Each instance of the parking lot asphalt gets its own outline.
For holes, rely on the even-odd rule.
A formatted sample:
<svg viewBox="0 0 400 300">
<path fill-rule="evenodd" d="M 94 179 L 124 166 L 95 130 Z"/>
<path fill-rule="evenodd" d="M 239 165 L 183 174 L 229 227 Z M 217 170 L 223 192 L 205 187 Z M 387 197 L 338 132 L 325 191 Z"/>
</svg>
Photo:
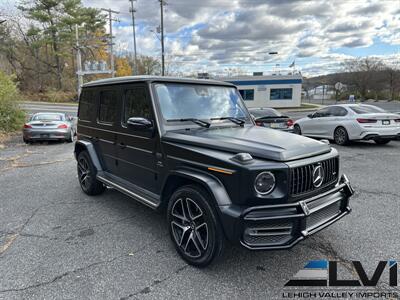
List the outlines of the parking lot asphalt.
<svg viewBox="0 0 400 300">
<path fill-rule="evenodd" d="M 72 144 L 58 143 L 26 145 L 16 141 L 0 151 L 0 299 L 236 299 L 281 299 L 284 291 L 292 290 L 283 285 L 310 260 L 317 259 L 336 260 L 340 262 L 339 271 L 344 277 L 354 275 L 347 262 L 353 260 L 360 260 L 370 275 L 380 260 L 399 259 L 400 239 L 399 227 L 400 223 L 400 141 L 381 146 L 366 142 L 353 144 L 346 147 L 336 147 L 341 155 L 341 170 L 349 176 L 356 193 L 351 200 L 352 214 L 287 251 L 251 252 L 238 246 L 228 247 L 222 259 L 207 269 L 198 269 L 188 266 L 178 257 L 168 236 L 165 217 L 110 189 L 101 196 L 89 197 L 82 192 L 78 183 Z M 386 270 L 377 287 L 371 287 L 372 291 L 389 291 Z M 329 287 L 316 290 L 327 291 Z"/>
</svg>

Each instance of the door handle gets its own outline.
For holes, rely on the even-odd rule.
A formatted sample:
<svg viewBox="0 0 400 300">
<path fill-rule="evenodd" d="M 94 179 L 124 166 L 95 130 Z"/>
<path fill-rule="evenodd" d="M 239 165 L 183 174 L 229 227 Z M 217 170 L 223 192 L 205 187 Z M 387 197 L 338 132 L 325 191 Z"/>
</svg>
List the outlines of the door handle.
<svg viewBox="0 0 400 300">
<path fill-rule="evenodd" d="M 127 146 L 123 143 L 119 143 L 119 147 L 122 149 L 125 149 Z"/>
</svg>

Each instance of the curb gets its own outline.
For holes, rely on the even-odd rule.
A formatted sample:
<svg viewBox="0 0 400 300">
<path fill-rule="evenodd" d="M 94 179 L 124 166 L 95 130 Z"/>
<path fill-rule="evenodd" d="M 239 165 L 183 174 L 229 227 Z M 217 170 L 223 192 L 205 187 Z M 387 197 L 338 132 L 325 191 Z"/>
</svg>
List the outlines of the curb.
<svg viewBox="0 0 400 300">
<path fill-rule="evenodd" d="M 308 104 L 313 106 L 315 107 L 305 108 L 300 108 L 302 107 L 296 108 L 278 108 L 276 109 L 280 111 L 293 112 L 308 112 L 313 111 L 326 107 L 326 105 L 315 104 L 311 103 L 302 103 L 304 104 Z"/>
</svg>

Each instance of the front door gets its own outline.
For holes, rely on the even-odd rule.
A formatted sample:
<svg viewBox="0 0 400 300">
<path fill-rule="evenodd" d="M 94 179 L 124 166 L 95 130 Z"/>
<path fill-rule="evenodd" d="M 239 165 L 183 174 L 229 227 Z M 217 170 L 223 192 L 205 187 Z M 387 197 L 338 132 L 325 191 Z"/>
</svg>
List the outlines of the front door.
<svg viewBox="0 0 400 300">
<path fill-rule="evenodd" d="M 155 155 L 158 139 L 158 134 L 154 124 L 156 124 L 150 98 L 148 87 L 144 84 L 130 84 L 121 87 L 123 101 L 120 128 L 117 140 L 118 158 L 118 176 L 142 188 L 155 193 L 159 192 L 158 180 L 158 176 L 156 168 L 156 159 Z M 154 123 L 153 128 L 145 129 L 137 129 L 127 124 L 128 119 L 133 117 L 140 118 L 146 118 Z"/>
</svg>

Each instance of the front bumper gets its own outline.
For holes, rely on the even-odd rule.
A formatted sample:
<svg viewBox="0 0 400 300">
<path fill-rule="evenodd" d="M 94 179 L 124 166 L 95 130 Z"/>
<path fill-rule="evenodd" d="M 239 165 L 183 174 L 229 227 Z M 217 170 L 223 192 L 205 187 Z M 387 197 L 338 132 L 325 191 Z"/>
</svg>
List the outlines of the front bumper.
<svg viewBox="0 0 400 300">
<path fill-rule="evenodd" d="M 229 239 L 239 240 L 242 245 L 251 250 L 268 250 L 289 249 L 305 238 L 319 231 L 332 224 L 351 212 L 349 204 L 349 199 L 354 193 L 349 181 L 344 174 L 335 188 L 305 200 L 293 203 L 252 207 L 246 209 L 237 214 L 238 219 L 235 225 L 237 232 L 241 235 L 235 237 L 230 236 Z M 234 214 L 230 214 L 231 219 Z"/>
</svg>

